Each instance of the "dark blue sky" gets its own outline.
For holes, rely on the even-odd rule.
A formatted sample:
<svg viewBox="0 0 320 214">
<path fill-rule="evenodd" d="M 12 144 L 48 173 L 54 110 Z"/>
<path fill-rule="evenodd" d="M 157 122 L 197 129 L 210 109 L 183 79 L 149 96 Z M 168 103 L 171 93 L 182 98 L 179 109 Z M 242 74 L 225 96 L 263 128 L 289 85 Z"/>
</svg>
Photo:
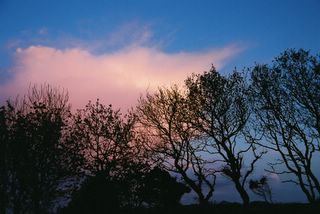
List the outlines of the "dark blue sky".
<svg viewBox="0 0 320 214">
<path fill-rule="evenodd" d="M 0 102 L 25 90 L 27 86 L 33 83 L 46 82 L 69 89 L 71 100 L 76 107 L 97 96 L 120 107 L 131 105 L 146 88 L 153 88 L 157 86 L 181 81 L 193 72 L 201 72 L 213 63 L 222 73 L 227 73 L 235 67 L 240 68 L 258 63 L 267 63 L 287 48 L 303 48 L 315 53 L 320 53 L 320 0 L 314 0 L 210 0 L 112 0 L 108 1 L 80 0 L 0 0 Z M 274 187 L 276 200 L 285 201 L 296 200 L 300 201 L 304 198 L 298 190 L 294 194 L 290 194 L 292 186 L 283 186 L 275 183 Z M 229 191 L 218 191 L 222 199 L 235 200 L 240 199 L 234 194 L 224 195 Z M 231 185 L 220 185 L 227 189 Z"/>
</svg>

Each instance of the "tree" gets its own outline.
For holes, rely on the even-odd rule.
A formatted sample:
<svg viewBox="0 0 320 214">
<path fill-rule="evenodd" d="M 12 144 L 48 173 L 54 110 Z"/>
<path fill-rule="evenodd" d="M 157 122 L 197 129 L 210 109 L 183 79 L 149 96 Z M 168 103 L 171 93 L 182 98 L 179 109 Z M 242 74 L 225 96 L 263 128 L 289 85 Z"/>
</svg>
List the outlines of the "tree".
<svg viewBox="0 0 320 214">
<path fill-rule="evenodd" d="M 133 129 L 135 122 L 135 115 L 125 115 L 126 122 L 122 117 L 120 110 L 113 110 L 111 105 L 107 106 L 101 104 L 98 99 L 95 103 L 89 102 L 84 109 L 80 109 L 73 117 L 72 132 L 70 135 L 70 140 L 76 142 L 79 151 L 85 158 L 85 164 L 82 169 L 90 173 L 89 174 L 94 175 L 98 173 L 105 173 L 110 177 L 115 169 L 120 176 L 119 170 L 126 170 L 122 166 L 128 162 L 130 157 L 133 157 L 133 152 L 136 152 L 132 146 L 134 139 L 134 134 Z"/>
<path fill-rule="evenodd" d="M 70 107 L 68 103 L 68 96 L 66 92 L 55 89 L 48 85 L 43 85 L 39 87 L 35 86 L 29 89 L 28 94 L 15 102 L 9 101 L 5 107 L 4 116 L 4 126 L 6 134 L 1 136 L 7 136 L 2 144 L 6 146 L 4 159 L 5 159 L 6 172 L 5 174 L 7 186 L 5 191 L 7 195 L 8 205 L 12 209 L 14 213 L 24 213 L 28 212 L 43 213 L 49 210 L 54 201 L 58 196 L 58 189 L 62 181 L 72 174 L 73 169 L 66 162 L 68 155 L 63 148 L 63 136 L 70 112 Z"/>
<path fill-rule="evenodd" d="M 268 180 L 266 176 L 262 176 L 261 178 L 257 180 L 252 180 L 252 178 L 249 182 L 249 188 L 257 195 L 261 197 L 266 201 L 264 202 L 272 203 L 272 194 L 271 189 L 268 183 Z"/>
<path fill-rule="evenodd" d="M 197 131 L 192 128 L 190 124 L 186 122 L 189 115 L 186 100 L 182 92 L 175 86 L 169 89 L 163 88 L 152 94 L 148 94 L 143 98 L 140 99 L 137 108 L 137 115 L 140 126 L 138 126 L 141 135 L 145 139 L 144 143 L 145 149 L 151 153 L 150 157 L 152 158 L 154 164 L 159 165 L 168 171 L 178 174 L 188 186 L 197 194 L 200 205 L 206 205 L 213 195 L 216 178 L 214 169 L 210 167 L 212 162 L 210 162 L 204 158 L 203 149 L 205 145 L 203 141 L 199 136 Z M 207 191 L 203 188 L 206 187 Z"/>
<path fill-rule="evenodd" d="M 113 110 L 111 105 L 107 106 L 101 103 L 98 99 L 95 103 L 89 102 L 84 109 L 80 109 L 73 117 L 70 134 L 68 138 L 70 142 L 78 148 L 78 153 L 84 157 L 84 164 L 81 166 L 84 173 L 84 178 L 96 177 L 98 175 L 103 177 L 107 182 L 118 186 L 117 191 L 117 195 L 121 207 L 139 206 L 140 200 L 137 196 L 137 190 L 140 185 L 141 180 L 141 176 L 144 172 L 149 170 L 148 164 L 140 153 L 144 152 L 138 146 L 135 131 L 136 116 L 132 113 L 122 116 L 119 110 Z"/>
<path fill-rule="evenodd" d="M 258 122 L 257 126 L 263 138 L 259 144 L 264 147 L 277 152 L 280 158 L 275 162 L 271 163 L 271 171 L 278 174 L 290 176 L 283 182 L 291 182 L 297 184 L 306 196 L 309 202 L 314 202 L 320 193 L 320 189 L 319 180 L 316 176 L 313 166 L 314 162 L 314 156 L 319 150 L 319 141 L 320 137 L 319 133 L 320 115 L 320 62 L 319 57 L 312 56 L 308 51 L 300 50 L 287 50 L 274 60 L 272 66 L 264 65 L 257 65 L 252 70 L 251 96 L 254 103 L 255 114 Z M 285 166 L 286 170 L 280 170 L 277 166 Z"/>
<path fill-rule="evenodd" d="M 8 192 L 9 187 L 8 184 L 9 181 L 8 156 L 9 128 L 7 122 L 10 109 L 7 109 L 6 106 L 1 106 L 0 109 L 0 213 L 5 213 L 8 206 L 9 201 Z"/>
<path fill-rule="evenodd" d="M 151 207 L 160 207 L 173 208 L 179 205 L 182 194 L 190 192 L 190 188 L 183 184 L 176 181 L 176 178 L 171 177 L 171 175 L 166 171 L 156 167 L 148 172 L 146 174 L 142 180 L 143 185 L 141 191 L 140 189 L 140 194 L 143 202 L 147 203 Z"/>
<path fill-rule="evenodd" d="M 99 173 L 93 176 L 88 176 L 81 186 L 80 189 L 74 192 L 72 199 L 68 206 L 62 209 L 59 213 L 75 213 L 84 214 L 91 213 L 95 214 L 108 213 L 119 213 L 120 206 L 120 202 L 118 196 L 118 192 L 115 183 L 113 183 L 103 174 Z"/>
<path fill-rule="evenodd" d="M 265 152 L 257 152 L 256 146 L 250 142 L 247 142 L 244 133 L 250 114 L 250 109 L 248 105 L 246 93 L 247 89 L 244 79 L 239 73 L 235 72 L 230 77 L 222 77 L 213 66 L 211 70 L 200 75 L 194 75 L 186 80 L 186 85 L 188 90 L 189 110 L 192 114 L 190 123 L 196 130 L 209 139 L 205 148 L 210 155 L 215 159 L 217 159 L 224 164 L 221 170 L 222 174 L 231 179 L 242 199 L 244 205 L 249 205 L 249 196 L 245 187 L 247 179 L 254 169 L 256 163 Z M 249 163 L 249 158 L 246 159 L 250 166 L 245 166 L 245 156 L 249 153 L 253 158 Z"/>
</svg>

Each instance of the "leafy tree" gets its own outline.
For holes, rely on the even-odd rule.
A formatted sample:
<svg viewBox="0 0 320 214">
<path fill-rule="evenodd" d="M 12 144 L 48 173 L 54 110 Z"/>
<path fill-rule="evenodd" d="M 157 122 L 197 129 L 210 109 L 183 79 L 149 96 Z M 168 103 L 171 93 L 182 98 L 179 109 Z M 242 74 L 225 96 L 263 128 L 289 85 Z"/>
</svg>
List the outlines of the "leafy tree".
<svg viewBox="0 0 320 214">
<path fill-rule="evenodd" d="M 4 145 L 6 145 L 6 153 L 5 158 L 7 189 L 6 189 L 8 204 L 12 209 L 14 213 L 25 213 L 31 211 L 35 213 L 43 213 L 50 209 L 54 199 L 58 198 L 58 189 L 61 182 L 69 176 L 73 170 L 65 161 L 68 156 L 63 148 L 63 143 L 62 138 L 70 112 L 69 111 L 68 97 L 67 93 L 55 89 L 48 85 L 43 85 L 39 87 L 35 86 L 31 88 L 26 96 L 14 103 L 9 101 L 6 107 L 5 120 L 7 135 Z"/>
<path fill-rule="evenodd" d="M 159 166 L 170 172 L 178 174 L 183 180 L 197 195 L 200 204 L 205 205 L 212 197 L 214 190 L 216 178 L 214 169 L 210 167 L 212 162 L 210 162 L 203 157 L 204 140 L 199 137 L 199 133 L 193 129 L 188 121 L 189 113 L 185 96 L 176 86 L 169 89 L 163 88 L 152 94 L 148 94 L 143 98 L 140 99 L 137 109 L 137 114 L 140 126 L 138 126 L 141 136 L 144 136 L 144 148 L 152 154 L 148 157 L 152 158 L 154 164 Z"/>
<path fill-rule="evenodd" d="M 97 101 L 95 103 L 89 102 L 84 109 L 80 109 L 73 117 L 70 134 L 68 138 L 71 144 L 78 148 L 78 153 L 84 157 L 84 163 L 81 167 L 85 177 L 95 177 L 98 175 L 104 177 L 105 180 L 117 186 L 117 195 L 121 207 L 125 207 L 138 206 L 141 202 L 137 195 L 137 190 L 140 185 L 142 173 L 149 169 L 147 163 L 141 154 L 142 152 L 138 146 L 134 128 L 136 121 L 136 116 L 133 114 L 122 116 L 119 110 L 113 110 L 112 105 L 106 106 Z"/>
<path fill-rule="evenodd" d="M 180 200 L 183 194 L 190 192 L 190 188 L 183 184 L 176 181 L 176 179 L 172 177 L 168 172 L 159 168 L 155 168 L 148 172 L 145 176 L 143 180 L 142 179 L 143 185 L 142 189 L 140 192 L 143 202 L 147 203 L 150 207 L 160 207 L 173 208 L 179 205 Z"/>
<path fill-rule="evenodd" d="M 118 213 L 120 208 L 120 202 L 118 197 L 118 193 L 116 188 L 116 184 L 111 182 L 107 177 L 103 174 L 98 173 L 97 175 L 87 177 L 85 181 L 82 183 L 81 188 L 73 193 L 72 201 L 68 205 L 67 207 L 62 209 L 59 213 L 77 213 L 81 214 L 81 213 L 85 214 L 90 213 L 96 214 L 105 213 Z"/>
<path fill-rule="evenodd" d="M 85 157 L 85 166 L 82 168 L 93 175 L 102 172 L 107 173 L 107 175 L 111 175 L 113 170 L 117 170 L 121 166 L 120 162 L 128 160 L 124 156 L 129 155 L 130 147 L 130 142 L 133 141 L 133 127 L 135 119 L 133 115 L 129 115 L 126 123 L 122 118 L 119 110 L 114 111 L 111 105 L 107 106 L 101 104 L 98 99 L 95 103 L 89 102 L 84 109 L 80 109 L 74 116 L 72 128 L 72 132 L 70 135 L 70 139 L 76 143 L 80 153 Z"/>
<path fill-rule="evenodd" d="M 320 137 L 319 133 L 320 115 L 320 62 L 319 57 L 313 56 L 307 51 L 301 50 L 296 51 L 291 49 L 286 51 L 274 60 L 272 65 L 257 65 L 252 70 L 252 82 L 251 91 L 254 104 L 255 114 L 259 124 L 258 127 L 263 139 L 259 144 L 271 150 L 276 151 L 279 155 L 279 159 L 275 162 L 271 163 L 271 171 L 278 174 L 290 176 L 283 182 L 291 182 L 297 184 L 306 196 L 309 202 L 314 202 L 320 193 L 320 189 L 319 180 L 315 173 L 313 165 L 315 161 L 314 156 L 319 150 L 319 141 Z M 281 170 L 280 165 L 285 166 L 286 170 Z M 294 175 L 292 180 L 290 175 Z"/>
<path fill-rule="evenodd" d="M 8 157 L 8 151 L 9 133 L 7 121 L 8 119 L 8 111 L 9 111 L 5 106 L 1 106 L 3 107 L 0 107 L 0 213 L 5 213 L 5 211 L 8 206 L 9 201 L 8 194 L 8 192 L 7 194 L 9 188 L 8 184 L 9 180 Z"/>
<path fill-rule="evenodd" d="M 231 179 L 242 199 L 244 205 L 249 205 L 249 196 L 245 187 L 247 179 L 254 169 L 256 163 L 265 152 L 258 152 L 254 144 L 247 142 L 244 133 L 250 114 L 250 109 L 248 105 L 246 93 L 247 89 L 244 79 L 239 73 L 235 72 L 230 77 L 223 77 L 212 67 L 211 71 L 198 75 L 194 75 L 186 80 L 186 85 L 188 90 L 189 112 L 192 114 L 190 122 L 194 128 L 208 139 L 205 149 L 213 158 L 224 164 L 220 171 L 226 176 Z M 245 159 L 246 155 L 253 156 L 253 160 Z M 244 165 L 246 160 L 249 166 Z"/>
</svg>

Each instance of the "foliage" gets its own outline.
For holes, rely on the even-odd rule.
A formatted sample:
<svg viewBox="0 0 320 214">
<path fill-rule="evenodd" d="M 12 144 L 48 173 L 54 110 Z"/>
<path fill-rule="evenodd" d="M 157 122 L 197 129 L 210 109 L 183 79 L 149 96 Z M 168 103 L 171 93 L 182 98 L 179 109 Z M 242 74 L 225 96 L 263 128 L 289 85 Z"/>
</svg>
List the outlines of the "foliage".
<svg viewBox="0 0 320 214">
<path fill-rule="evenodd" d="M 176 181 L 176 179 L 170 176 L 168 172 L 159 168 L 155 168 L 147 173 L 143 180 L 140 181 L 144 184 L 143 185 L 139 193 L 142 197 L 142 201 L 148 204 L 149 207 L 165 207 L 170 208 L 178 206 L 180 204 L 180 200 L 183 194 L 190 192 L 190 188 L 183 184 Z"/>
<path fill-rule="evenodd" d="M 16 103 L 8 102 L 6 106 L 2 107 L 2 112 L 6 114 L 2 121 L 4 130 L 2 135 L 5 139 L 1 142 L 4 147 L 4 153 L 5 169 L 5 178 L 7 198 L 7 206 L 12 207 L 15 213 L 25 213 L 31 210 L 36 213 L 40 213 L 44 212 L 51 207 L 53 201 L 58 195 L 57 190 L 61 182 L 73 173 L 73 169 L 65 162 L 67 155 L 64 149 L 62 138 L 68 120 L 70 107 L 67 102 L 68 98 L 67 94 L 51 87 L 47 85 L 30 88 L 29 93 L 22 99 L 18 99 Z"/>
</svg>

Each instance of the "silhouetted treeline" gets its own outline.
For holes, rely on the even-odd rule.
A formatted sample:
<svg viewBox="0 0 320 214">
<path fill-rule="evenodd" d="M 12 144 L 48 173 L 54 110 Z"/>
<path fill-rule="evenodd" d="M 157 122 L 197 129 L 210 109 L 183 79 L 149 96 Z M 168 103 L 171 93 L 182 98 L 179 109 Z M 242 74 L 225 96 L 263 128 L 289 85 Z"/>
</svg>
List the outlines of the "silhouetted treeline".
<svg viewBox="0 0 320 214">
<path fill-rule="evenodd" d="M 214 200 L 217 176 L 222 175 L 232 182 L 235 190 L 242 200 L 245 209 L 249 212 L 252 207 L 250 203 L 249 190 L 261 197 L 267 203 L 272 203 L 272 193 L 268 178 L 263 175 L 260 179 L 251 178 L 255 167 L 268 151 L 277 152 L 279 159 L 270 161 L 270 167 L 264 170 L 280 175 L 289 174 L 283 182 L 294 182 L 311 204 L 319 203 L 320 189 L 320 182 L 316 172 L 315 157 L 319 155 L 320 147 L 320 56 L 315 56 L 304 50 L 286 50 L 269 65 L 258 64 L 241 72 L 233 71 L 229 76 L 223 76 L 212 67 L 209 71 L 186 78 L 184 87 L 174 85 L 168 88 L 161 88 L 140 98 L 137 106 L 124 115 L 110 105 L 90 101 L 83 109 L 72 111 L 65 91 L 46 85 L 32 87 L 24 97 L 9 101 L 0 108 L 0 213 L 48 213 L 56 211 L 58 206 L 60 213 L 113 213 L 153 210 L 159 210 L 167 212 L 186 209 L 180 205 L 181 196 L 191 191 L 196 195 L 199 203 L 198 209 L 210 210 L 217 209 L 210 202 Z"/>
</svg>

